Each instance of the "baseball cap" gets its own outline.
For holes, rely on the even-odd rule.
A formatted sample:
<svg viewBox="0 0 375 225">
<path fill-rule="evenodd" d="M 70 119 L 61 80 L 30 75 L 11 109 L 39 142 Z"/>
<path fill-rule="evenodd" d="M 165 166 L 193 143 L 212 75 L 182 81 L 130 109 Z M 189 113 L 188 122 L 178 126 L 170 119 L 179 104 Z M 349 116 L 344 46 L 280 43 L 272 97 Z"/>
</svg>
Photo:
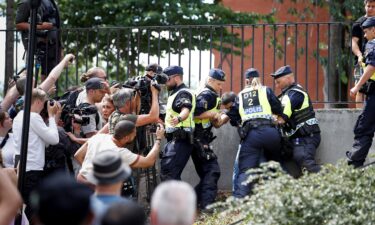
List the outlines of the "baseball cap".
<svg viewBox="0 0 375 225">
<path fill-rule="evenodd" d="M 95 89 L 93 90 L 99 89 L 103 89 L 104 86 L 102 82 L 104 81 L 100 78 L 94 77 L 95 78 L 91 78 L 85 82 L 85 86 L 86 90 Z"/>
</svg>

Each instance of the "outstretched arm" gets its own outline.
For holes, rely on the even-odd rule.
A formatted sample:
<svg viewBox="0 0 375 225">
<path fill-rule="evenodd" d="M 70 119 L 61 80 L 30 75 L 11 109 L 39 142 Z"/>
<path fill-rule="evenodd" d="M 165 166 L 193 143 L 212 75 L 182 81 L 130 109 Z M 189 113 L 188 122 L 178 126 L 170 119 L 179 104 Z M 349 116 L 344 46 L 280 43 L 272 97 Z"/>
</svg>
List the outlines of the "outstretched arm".
<svg viewBox="0 0 375 225">
<path fill-rule="evenodd" d="M 69 66 L 74 59 L 76 57 L 72 54 L 67 54 L 60 62 L 57 66 L 55 66 L 49 74 L 48 77 L 38 86 L 46 92 L 48 92 L 55 84 L 58 79 L 65 68 Z"/>
</svg>

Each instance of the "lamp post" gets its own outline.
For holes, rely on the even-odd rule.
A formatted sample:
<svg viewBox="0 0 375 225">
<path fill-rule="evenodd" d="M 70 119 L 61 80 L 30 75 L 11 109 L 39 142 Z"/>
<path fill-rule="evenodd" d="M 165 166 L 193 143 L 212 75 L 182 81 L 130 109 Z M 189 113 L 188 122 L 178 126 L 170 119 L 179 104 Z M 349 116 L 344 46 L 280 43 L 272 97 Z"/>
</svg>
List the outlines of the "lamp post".
<svg viewBox="0 0 375 225">
<path fill-rule="evenodd" d="M 27 74 L 25 95 L 24 110 L 23 121 L 22 138 L 20 154 L 18 185 L 19 192 L 23 194 L 26 168 L 27 155 L 29 134 L 30 116 L 31 101 L 32 93 L 33 85 L 32 87 L 33 79 L 34 56 L 36 39 L 37 17 L 37 11 L 41 3 L 41 0 L 29 0 L 31 8 L 30 19 L 30 26 L 28 43 L 27 56 Z M 22 220 L 22 216 L 17 216 L 15 223 L 17 225 L 21 225 Z"/>
</svg>

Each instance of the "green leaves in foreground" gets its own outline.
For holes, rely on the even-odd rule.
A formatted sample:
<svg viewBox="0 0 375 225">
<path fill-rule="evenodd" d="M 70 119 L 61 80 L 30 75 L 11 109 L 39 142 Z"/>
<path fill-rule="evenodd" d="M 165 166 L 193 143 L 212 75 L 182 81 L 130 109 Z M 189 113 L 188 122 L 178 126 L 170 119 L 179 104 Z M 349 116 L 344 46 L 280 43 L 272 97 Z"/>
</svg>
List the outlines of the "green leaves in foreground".
<svg viewBox="0 0 375 225">
<path fill-rule="evenodd" d="M 254 189 L 254 194 L 246 198 L 238 200 L 230 197 L 226 202 L 217 203 L 214 206 L 220 213 L 207 220 L 209 224 L 223 224 L 224 219 L 232 218 L 231 222 L 242 221 L 235 224 L 255 224 L 316 225 L 327 224 L 332 225 L 349 224 L 354 225 L 373 224 L 375 220 L 375 165 L 360 169 L 355 169 L 342 163 L 336 166 L 330 165 L 325 165 L 319 174 L 306 174 L 299 179 L 295 179 L 290 176 L 283 173 L 280 167 L 277 163 L 272 162 L 262 165 L 260 169 L 256 169 L 257 178 L 259 180 L 258 184 Z"/>
</svg>

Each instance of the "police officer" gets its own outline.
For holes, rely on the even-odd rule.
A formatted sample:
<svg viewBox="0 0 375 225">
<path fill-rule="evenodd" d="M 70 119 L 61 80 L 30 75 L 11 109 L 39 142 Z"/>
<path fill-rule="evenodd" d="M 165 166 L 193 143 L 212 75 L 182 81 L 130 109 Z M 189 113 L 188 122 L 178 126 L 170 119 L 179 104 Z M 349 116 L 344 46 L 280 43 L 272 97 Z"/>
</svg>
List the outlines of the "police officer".
<svg viewBox="0 0 375 225">
<path fill-rule="evenodd" d="M 281 119 L 279 116 L 279 122 L 284 125 L 283 130 L 292 143 L 293 149 L 293 158 L 298 165 L 310 172 L 317 172 L 320 170 L 320 166 L 316 163 L 315 158 L 316 150 L 321 141 L 320 130 L 310 98 L 307 92 L 299 85 L 295 83 L 294 75 L 289 65 L 280 68 L 274 73 L 270 75 L 274 78 L 276 88 L 281 89 L 281 94 L 279 97 L 282 103 L 284 116 Z"/>
<path fill-rule="evenodd" d="M 350 91 L 350 95 L 354 97 L 362 86 L 367 82 L 367 88 L 365 91 L 366 96 L 363 111 L 358 118 L 354 128 L 354 143 L 352 147 L 352 150 L 347 152 L 346 154 L 348 158 L 348 163 L 354 166 L 354 167 L 358 167 L 363 165 L 372 144 L 372 140 L 374 135 L 375 127 L 375 119 L 374 115 L 375 111 L 375 42 L 375 17 L 369 17 L 362 25 L 364 33 L 364 37 L 369 41 L 366 45 L 365 52 L 365 62 L 366 66 L 364 72 L 364 73 L 358 82 Z"/>
<path fill-rule="evenodd" d="M 43 79 L 47 76 L 54 67 L 58 64 L 60 60 L 62 44 L 61 43 L 60 31 L 59 30 L 61 25 L 59 11 L 57 5 L 54 0 L 42 0 L 39 8 L 37 14 L 38 21 L 37 30 L 37 35 L 36 56 L 40 61 L 42 69 L 41 73 Z M 30 27 L 29 23 L 31 6 L 29 0 L 22 0 L 18 2 L 18 7 L 16 15 L 16 28 L 21 31 L 23 44 L 26 50 L 27 49 L 28 33 Z"/>
<path fill-rule="evenodd" d="M 280 153 L 280 149 L 281 137 L 273 122 L 273 114 L 282 115 L 282 107 L 280 102 L 271 89 L 261 84 L 258 71 L 254 68 L 250 68 L 245 72 L 246 82 L 246 87 L 238 95 L 238 99 L 232 107 L 237 107 L 237 114 L 229 114 L 231 121 L 237 121 L 241 120 L 242 131 L 241 132 L 241 143 L 238 161 L 238 165 L 239 171 L 233 193 L 234 197 L 243 197 L 247 195 L 251 192 L 252 184 L 244 184 L 243 182 L 247 180 L 247 175 L 246 173 L 248 169 L 258 167 L 260 163 L 266 160 L 265 156 L 272 158 L 277 158 Z"/>
<path fill-rule="evenodd" d="M 183 82 L 183 68 L 179 66 L 172 66 L 165 68 L 163 72 L 170 77 L 166 84 L 167 87 L 170 92 L 167 103 L 165 123 L 166 131 L 167 143 L 161 155 L 161 180 L 163 181 L 172 179 L 179 180 L 181 179 L 181 174 L 191 154 L 193 147 L 193 135 L 195 124 L 194 125 L 193 115 L 196 103 L 195 95 L 191 92 Z"/>
<path fill-rule="evenodd" d="M 225 73 L 220 69 L 210 69 L 205 88 L 200 91 L 197 95 L 196 109 L 194 113 L 195 129 L 194 135 L 195 139 L 195 146 L 192 153 L 192 159 L 197 173 L 200 178 L 200 182 L 195 188 L 198 199 L 198 207 L 201 209 L 205 209 L 207 205 L 212 204 L 216 197 L 218 188 L 217 185 L 220 175 L 220 169 L 217 158 L 210 145 L 210 144 L 215 138 L 211 130 L 213 126 L 212 121 L 214 121 L 221 117 L 220 109 L 221 103 L 221 99 L 218 95 L 225 81 Z"/>
</svg>

